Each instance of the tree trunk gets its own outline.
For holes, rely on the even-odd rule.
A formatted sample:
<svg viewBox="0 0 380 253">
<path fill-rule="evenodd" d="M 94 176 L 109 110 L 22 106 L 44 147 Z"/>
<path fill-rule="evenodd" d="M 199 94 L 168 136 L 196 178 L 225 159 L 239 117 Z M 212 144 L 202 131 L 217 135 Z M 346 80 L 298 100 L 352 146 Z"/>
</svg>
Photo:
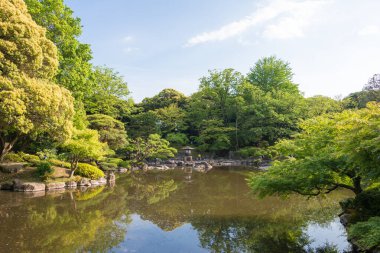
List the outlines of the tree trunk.
<svg viewBox="0 0 380 253">
<path fill-rule="evenodd" d="M 78 166 L 78 162 L 79 161 L 76 160 L 72 161 L 71 166 L 70 178 L 71 178 L 73 177 L 76 170 Z"/>
<path fill-rule="evenodd" d="M 2 162 L 6 154 L 8 154 L 10 150 L 11 150 L 18 139 L 18 137 L 15 137 L 12 141 L 8 142 L 6 141 L 2 138 L 0 138 L 1 142 L 1 147 L 0 162 Z"/>
<path fill-rule="evenodd" d="M 358 176 L 354 178 L 353 179 L 354 189 L 354 193 L 357 195 L 361 193 L 363 191 L 361 185 L 361 178 L 362 177 Z"/>
</svg>

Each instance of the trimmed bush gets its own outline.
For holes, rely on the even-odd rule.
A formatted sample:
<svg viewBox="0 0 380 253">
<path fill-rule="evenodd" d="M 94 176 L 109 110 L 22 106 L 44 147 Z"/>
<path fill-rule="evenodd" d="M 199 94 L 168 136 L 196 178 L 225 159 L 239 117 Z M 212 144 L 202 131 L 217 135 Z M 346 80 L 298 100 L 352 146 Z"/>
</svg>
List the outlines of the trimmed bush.
<svg viewBox="0 0 380 253">
<path fill-rule="evenodd" d="M 40 158 L 38 156 L 34 155 L 26 154 L 22 154 L 22 159 L 27 162 L 41 161 L 40 160 Z"/>
<path fill-rule="evenodd" d="M 49 162 L 53 165 L 58 167 L 69 168 L 71 167 L 70 163 L 66 162 L 56 159 L 49 159 Z"/>
<path fill-rule="evenodd" d="M 30 166 L 38 166 L 41 162 L 40 158 L 38 156 L 34 155 L 26 154 L 21 152 L 18 154 L 22 157 L 23 161 L 27 162 Z"/>
<path fill-rule="evenodd" d="M 4 161 L 15 162 L 24 162 L 24 161 L 20 155 L 15 153 L 9 153 L 5 155 L 4 160 Z"/>
<path fill-rule="evenodd" d="M 39 177 L 45 180 L 52 176 L 54 172 L 54 169 L 52 168 L 50 163 L 46 162 L 40 162 L 37 168 L 36 172 Z"/>
<path fill-rule="evenodd" d="M 102 162 L 99 164 L 102 169 L 105 170 L 116 170 L 118 166 L 117 164 L 113 163 Z"/>
<path fill-rule="evenodd" d="M 105 161 L 108 163 L 118 164 L 123 161 L 122 159 L 118 158 L 109 158 Z"/>
<path fill-rule="evenodd" d="M 131 166 L 131 165 L 130 161 L 122 161 L 118 163 L 118 166 L 121 167 L 126 168 L 130 168 Z"/>
<path fill-rule="evenodd" d="M 77 175 L 88 178 L 93 179 L 98 179 L 105 176 L 104 172 L 98 168 L 92 165 L 84 163 L 79 163 L 78 166 L 77 170 L 75 171 L 75 175 Z"/>
</svg>

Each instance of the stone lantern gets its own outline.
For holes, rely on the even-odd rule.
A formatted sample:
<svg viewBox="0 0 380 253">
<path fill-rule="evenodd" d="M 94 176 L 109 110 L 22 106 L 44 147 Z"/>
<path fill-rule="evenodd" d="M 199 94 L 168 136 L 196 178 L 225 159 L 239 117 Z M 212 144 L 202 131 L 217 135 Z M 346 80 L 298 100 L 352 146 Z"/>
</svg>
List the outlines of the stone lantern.
<svg viewBox="0 0 380 253">
<path fill-rule="evenodd" d="M 185 146 L 187 147 L 184 147 L 181 149 L 185 151 L 185 155 L 184 160 L 186 162 L 191 162 L 193 161 L 191 152 L 193 152 L 191 151 L 195 149 L 189 146 Z"/>
</svg>

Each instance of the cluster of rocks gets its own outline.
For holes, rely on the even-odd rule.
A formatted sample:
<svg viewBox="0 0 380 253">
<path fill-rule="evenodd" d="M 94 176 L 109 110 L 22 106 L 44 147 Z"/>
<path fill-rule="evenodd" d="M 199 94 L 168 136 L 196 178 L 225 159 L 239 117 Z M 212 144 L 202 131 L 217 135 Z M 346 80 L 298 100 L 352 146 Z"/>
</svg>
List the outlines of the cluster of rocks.
<svg viewBox="0 0 380 253">
<path fill-rule="evenodd" d="M 86 187 L 104 185 L 108 183 L 113 184 L 115 181 L 115 175 L 112 173 L 110 173 L 107 178 L 101 178 L 97 180 L 92 180 L 87 178 L 83 178 L 78 182 L 73 181 L 63 182 L 37 183 L 39 182 L 23 182 L 17 179 L 16 179 L 11 182 L 7 182 L 0 184 L 0 190 L 7 190 L 19 192 L 31 192 L 46 191 L 50 191 L 64 189 L 72 189 L 78 187 Z"/>
<path fill-rule="evenodd" d="M 174 163 L 158 164 L 145 164 L 142 168 L 143 171 L 149 171 L 153 170 L 164 171 L 176 169 L 179 169 L 190 168 L 195 171 L 202 172 L 206 172 L 212 169 L 213 167 L 212 165 L 205 161 L 201 161 L 189 162 L 185 163 L 184 161 L 179 161 Z M 131 171 L 139 170 L 139 168 L 132 168 Z"/>
<path fill-rule="evenodd" d="M 26 163 L 1 163 L 0 166 L 0 171 L 4 172 L 5 173 L 17 173 L 19 172 L 25 167 Z"/>
</svg>

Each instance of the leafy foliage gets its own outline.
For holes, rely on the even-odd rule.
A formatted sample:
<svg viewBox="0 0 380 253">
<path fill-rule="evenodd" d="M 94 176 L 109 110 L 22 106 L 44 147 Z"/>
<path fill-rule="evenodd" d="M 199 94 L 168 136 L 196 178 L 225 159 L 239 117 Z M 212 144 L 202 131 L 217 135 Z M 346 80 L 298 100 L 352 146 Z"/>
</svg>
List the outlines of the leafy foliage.
<svg viewBox="0 0 380 253">
<path fill-rule="evenodd" d="M 169 106 L 174 105 L 180 108 L 183 108 L 186 104 L 187 97 L 184 94 L 173 89 L 164 89 L 152 98 L 144 98 L 142 102 L 138 105 L 141 107 L 146 111 L 154 110 L 164 108 Z"/>
<path fill-rule="evenodd" d="M 9 1 L 1 0 L 0 30 L 1 35 L 0 42 L 0 135 L 2 152 L 1 158 L 10 151 L 19 138 L 26 135 L 35 136 L 41 133 L 48 133 L 50 137 L 58 141 L 63 141 L 71 136 L 73 111 L 73 99 L 67 90 L 56 85 L 47 80 L 53 77 L 57 69 L 58 63 L 56 46 L 45 37 L 45 30 L 37 25 L 31 18 L 23 1 Z"/>
<path fill-rule="evenodd" d="M 98 179 L 105 176 L 104 172 L 95 166 L 89 164 L 83 163 L 78 163 L 78 168 L 75 172 L 75 175 L 77 175 L 88 178 L 93 179 Z"/>
<path fill-rule="evenodd" d="M 122 122 L 115 119 L 110 116 L 101 114 L 96 114 L 88 116 L 89 128 L 93 129 L 98 131 L 100 136 L 100 141 L 107 143 L 110 148 L 114 150 L 124 147 L 127 143 L 127 136 L 125 128 Z"/>
<path fill-rule="evenodd" d="M 57 69 L 58 65 L 57 50 L 53 43 L 46 38 L 44 29 L 36 24 L 28 13 L 25 3 L 21 0 L 15 0 L 11 1 L 5 0 L 0 0 L 1 13 L 0 20 L 1 21 L 0 30 L 1 37 L 0 42 L 0 73 L 3 78 L 15 78 L 21 75 L 25 75 L 31 78 L 36 78 L 49 79 L 53 77 Z"/>
<path fill-rule="evenodd" d="M 379 144 L 380 120 L 380 105 L 372 102 L 367 108 L 356 111 L 347 111 L 331 115 L 324 115 L 305 121 L 300 125 L 302 132 L 296 135 L 294 140 L 284 140 L 279 142 L 276 147 L 280 154 L 288 158 L 274 162 L 268 172 L 257 175 L 251 174 L 250 185 L 255 192 L 259 192 L 263 196 L 277 194 L 288 194 L 292 192 L 308 195 L 315 195 L 327 193 L 340 187 L 350 189 L 357 195 L 362 192 L 362 187 L 379 178 L 379 159 L 380 155 Z"/>
<path fill-rule="evenodd" d="M 175 148 L 170 147 L 170 143 L 166 140 L 161 138 L 158 134 L 152 134 L 146 139 L 139 137 L 130 141 L 130 144 L 128 145 L 126 150 L 130 160 L 132 160 L 136 165 L 140 165 L 143 161 L 149 158 L 159 158 L 164 159 L 172 157 L 178 152 Z"/>
<path fill-rule="evenodd" d="M 52 168 L 50 163 L 48 162 L 41 162 L 37 167 L 37 168 L 36 172 L 38 176 L 45 180 L 52 176 L 53 172 L 54 174 L 54 169 Z"/>
<path fill-rule="evenodd" d="M 78 166 L 78 162 L 87 159 L 99 159 L 103 156 L 107 154 L 108 150 L 107 144 L 103 143 L 99 141 L 99 133 L 95 130 L 85 129 L 87 130 L 75 130 L 73 135 L 71 139 L 65 142 L 62 146 L 63 151 L 66 152 L 67 157 L 71 164 L 71 176 L 73 176 L 75 171 Z"/>
<path fill-rule="evenodd" d="M 76 98 L 81 98 L 91 87 L 89 81 L 92 66 L 89 62 L 92 58 L 90 46 L 87 44 L 80 43 L 78 39 L 82 32 L 82 28 L 80 23 L 80 19 L 73 16 L 73 11 L 65 5 L 63 0 L 25 0 L 29 12 L 37 24 L 47 29 L 47 38 L 54 42 L 58 49 L 59 63 L 58 73 L 54 76 L 56 82 L 70 90 Z"/>
<path fill-rule="evenodd" d="M 106 67 L 94 67 L 93 73 L 91 75 L 91 90 L 86 94 L 85 98 L 84 103 L 86 110 L 89 114 L 105 114 L 115 118 L 120 118 L 130 113 L 129 112 L 130 105 L 132 101 L 127 101 L 127 96 L 129 95 L 129 91 L 127 85 L 122 76 L 117 72 L 110 68 Z"/>
<path fill-rule="evenodd" d="M 47 161 L 51 164 L 55 166 L 67 168 L 71 168 L 71 164 L 67 162 L 55 159 L 50 159 Z"/>
<path fill-rule="evenodd" d="M 288 63 L 281 60 L 274 56 L 265 57 L 257 61 L 254 66 L 247 75 L 250 82 L 258 87 L 265 92 L 269 92 L 281 90 L 288 92 L 299 92 L 297 86 L 293 83 L 292 79 L 294 74 Z"/>
<path fill-rule="evenodd" d="M 380 216 L 370 218 L 368 221 L 360 222 L 359 222 L 349 227 L 349 232 L 348 230 L 349 238 L 354 240 L 357 245 L 359 245 L 360 249 L 363 250 L 372 250 L 379 249 L 380 241 L 380 229 L 379 231 L 380 223 Z"/>
</svg>

